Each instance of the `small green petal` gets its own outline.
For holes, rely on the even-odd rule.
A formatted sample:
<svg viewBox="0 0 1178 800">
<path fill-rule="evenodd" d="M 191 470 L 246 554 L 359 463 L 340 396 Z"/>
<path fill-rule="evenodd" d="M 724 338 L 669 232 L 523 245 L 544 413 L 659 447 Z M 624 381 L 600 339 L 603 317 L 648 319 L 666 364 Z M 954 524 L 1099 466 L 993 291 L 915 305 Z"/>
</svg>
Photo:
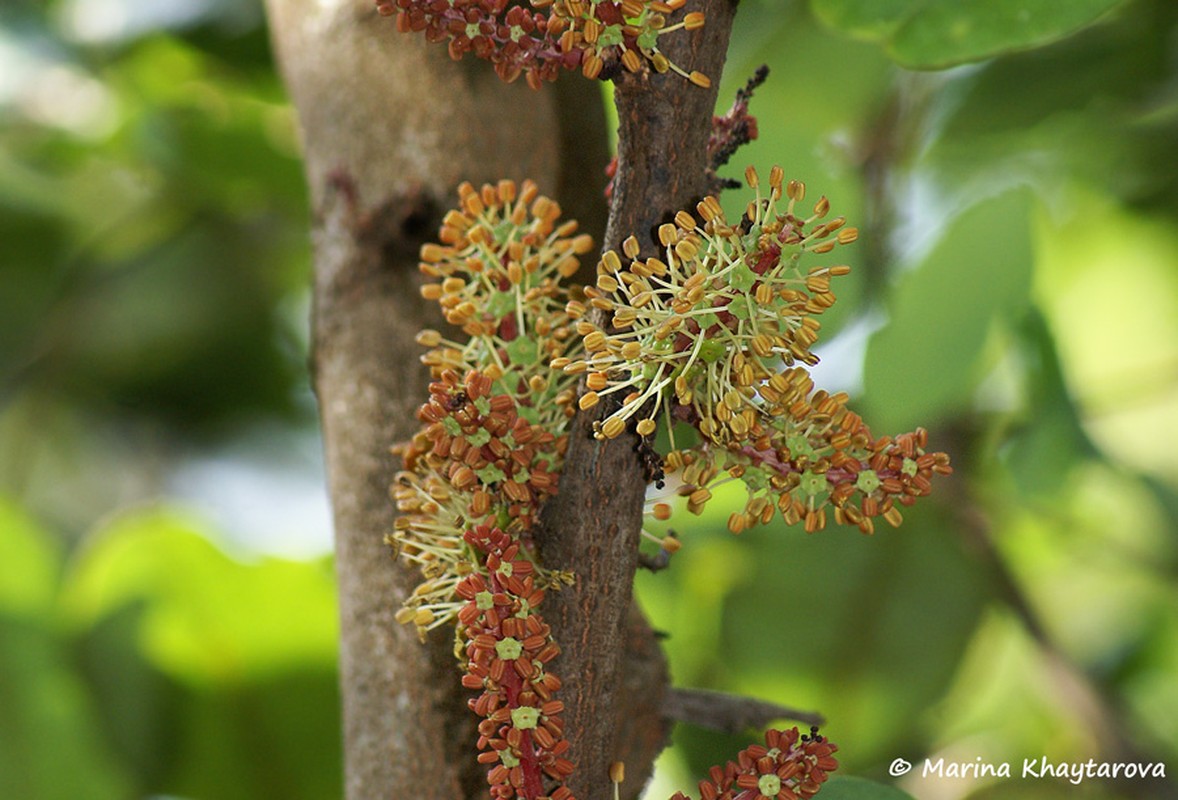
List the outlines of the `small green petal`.
<svg viewBox="0 0 1178 800">
<path fill-rule="evenodd" d="M 718 316 L 713 313 L 706 313 L 695 318 L 700 327 L 701 330 L 705 332 L 713 326 L 720 324 Z"/>
<path fill-rule="evenodd" d="M 727 351 L 727 345 L 723 340 L 715 339 L 710 339 L 703 342 L 699 351 L 699 359 L 706 363 L 712 363 L 718 361 L 726 355 Z"/>
<path fill-rule="evenodd" d="M 766 797 L 775 797 L 781 790 L 781 782 L 779 777 L 775 774 L 770 773 L 760 776 L 758 783 L 758 790 L 760 794 Z"/>
<path fill-rule="evenodd" d="M 869 469 L 859 472 L 856 482 L 856 487 L 865 494 L 870 494 L 876 490 L 880 485 L 881 481 L 875 471 Z"/>
<path fill-rule="evenodd" d="M 499 292 L 491 292 L 486 307 L 489 314 L 497 320 L 516 311 L 516 301 L 513 293 Z"/>
<path fill-rule="evenodd" d="M 519 657 L 522 653 L 522 645 L 519 640 L 512 637 L 507 637 L 496 643 L 495 647 L 498 657 L 504 660 L 513 660 Z"/>
<path fill-rule="evenodd" d="M 534 340 L 525 335 L 521 335 L 506 345 L 505 351 L 512 364 L 526 365 L 534 363 L 537 359 L 538 343 Z"/>
<path fill-rule="evenodd" d="M 729 285 L 741 292 L 747 292 L 751 290 L 754 284 L 758 279 L 757 275 L 747 264 L 742 261 L 736 265 L 728 275 L 728 281 Z"/>
<path fill-rule="evenodd" d="M 804 456 L 812 459 L 816 454 L 807 437 L 798 434 L 794 434 L 787 437 L 787 446 L 793 458 L 799 458 Z"/>
<path fill-rule="evenodd" d="M 536 708 L 525 706 L 511 710 L 511 717 L 514 727 L 521 730 L 532 729 L 537 727 L 540 714 L 540 710 Z"/>
<path fill-rule="evenodd" d="M 505 479 L 505 474 L 497 467 L 493 464 L 489 464 L 475 472 L 482 483 L 487 485 L 496 483 Z"/>
<path fill-rule="evenodd" d="M 622 44 L 623 40 L 623 35 L 621 26 L 617 25 L 610 25 L 604 27 L 600 32 L 596 44 L 599 49 Z"/>
<path fill-rule="evenodd" d="M 815 496 L 827 490 L 827 481 L 824 474 L 807 471 L 802 474 L 800 482 L 800 487 L 808 496 Z"/>
<path fill-rule="evenodd" d="M 766 473 L 763 469 L 756 467 L 749 467 L 745 472 L 741 478 L 751 494 L 768 488 L 768 477 Z"/>
</svg>

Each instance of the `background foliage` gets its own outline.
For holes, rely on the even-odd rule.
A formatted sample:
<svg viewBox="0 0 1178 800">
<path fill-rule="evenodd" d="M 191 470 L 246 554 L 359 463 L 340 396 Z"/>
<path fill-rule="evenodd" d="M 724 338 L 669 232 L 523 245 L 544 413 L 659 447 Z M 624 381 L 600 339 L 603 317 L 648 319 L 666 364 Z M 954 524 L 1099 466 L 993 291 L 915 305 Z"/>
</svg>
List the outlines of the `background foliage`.
<svg viewBox="0 0 1178 800">
<path fill-rule="evenodd" d="M 677 683 L 737 691 L 824 712 L 849 772 L 886 781 L 890 760 L 1082 761 L 1128 753 L 1178 769 L 1178 455 L 1178 50 L 1178 8 L 1166 0 L 1061 4 L 976 0 L 966 3 L 743 0 L 720 103 L 762 62 L 774 72 L 752 103 L 762 134 L 733 164 L 781 165 L 865 230 L 826 328 L 819 384 L 848 390 L 877 434 L 925 424 L 959 470 L 896 531 L 818 533 L 773 528 L 732 536 L 723 529 L 727 512 L 672 519 L 686 543 L 669 572 L 640 576 L 639 593 L 667 639 Z M 307 216 L 292 115 L 272 67 L 260 7 L 249 2 L 24 1 L 0 8 L 0 797 L 32 798 L 322 798 L 339 796 L 333 590 L 312 403 L 306 388 Z M 918 798 L 1123 797 L 1142 787 L 1026 781 L 937 780 L 911 775 L 898 783 Z M 651 797 L 665 796 L 747 741 L 681 727 Z M 909 72 L 893 62 L 921 68 L 971 62 L 943 72 Z"/>
</svg>

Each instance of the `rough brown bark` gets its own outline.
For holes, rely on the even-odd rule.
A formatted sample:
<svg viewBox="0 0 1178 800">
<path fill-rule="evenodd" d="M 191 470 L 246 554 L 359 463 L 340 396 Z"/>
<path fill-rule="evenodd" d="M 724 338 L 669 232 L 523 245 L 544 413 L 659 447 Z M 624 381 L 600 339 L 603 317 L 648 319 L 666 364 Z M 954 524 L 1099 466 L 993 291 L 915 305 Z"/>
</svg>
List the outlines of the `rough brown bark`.
<svg viewBox="0 0 1178 800">
<path fill-rule="evenodd" d="M 627 761 L 627 793 L 636 792 L 649 776 L 650 761 L 626 752 L 636 738 L 661 738 L 654 731 L 667 731 L 662 696 L 667 683 L 659 681 L 647 686 L 644 708 L 617 701 L 621 687 L 632 678 L 622 660 L 637 554 L 646 482 L 633 434 L 625 434 L 615 440 L 599 441 L 592 437 L 592 422 L 603 414 L 601 407 L 575 418 L 558 494 L 544 510 L 545 529 L 539 540 L 544 561 L 549 566 L 574 571 L 576 584 L 552 597 L 547 616 L 563 649 L 560 671 L 565 683 L 566 731 L 578 768 L 568 784 L 580 800 L 605 800 L 612 795 L 608 769 L 613 760 Z M 710 76 L 713 88 L 703 89 L 674 74 L 622 74 L 615 91 L 619 120 L 618 164 L 605 246 L 617 248 L 626 236 L 636 234 L 646 254 L 655 253 L 654 229 L 680 209 L 690 209 L 707 191 L 707 140 L 736 3 L 729 0 L 699 0 L 685 10 L 703 10 L 708 22 L 702 30 L 667 38 L 667 55 L 676 63 Z M 652 707 L 661 710 L 658 718 L 649 718 L 642 712 Z"/>
</svg>

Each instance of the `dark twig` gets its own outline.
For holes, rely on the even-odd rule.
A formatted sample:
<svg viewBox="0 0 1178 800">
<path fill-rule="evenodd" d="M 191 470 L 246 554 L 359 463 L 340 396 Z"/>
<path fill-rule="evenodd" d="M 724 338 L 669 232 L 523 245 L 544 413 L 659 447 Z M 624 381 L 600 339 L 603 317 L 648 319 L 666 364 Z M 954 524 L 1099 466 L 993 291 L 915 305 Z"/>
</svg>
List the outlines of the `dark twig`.
<svg viewBox="0 0 1178 800">
<path fill-rule="evenodd" d="M 719 177 L 717 171 L 726 164 L 740 147 L 758 137 L 757 119 L 748 112 L 749 103 L 755 90 L 766 81 L 769 73 L 768 65 L 761 65 L 743 88 L 737 91 L 733 105 L 724 116 L 713 116 L 711 133 L 708 143 L 708 174 L 715 193 L 727 188 L 739 188 L 743 183 Z"/>
<path fill-rule="evenodd" d="M 730 734 L 767 727 L 776 720 L 787 719 L 817 726 L 824 724 L 825 718 L 817 712 L 805 711 L 751 698 L 709 690 L 685 688 L 673 688 L 668 691 L 664 703 L 664 714 L 668 719 L 687 723 Z"/>
</svg>

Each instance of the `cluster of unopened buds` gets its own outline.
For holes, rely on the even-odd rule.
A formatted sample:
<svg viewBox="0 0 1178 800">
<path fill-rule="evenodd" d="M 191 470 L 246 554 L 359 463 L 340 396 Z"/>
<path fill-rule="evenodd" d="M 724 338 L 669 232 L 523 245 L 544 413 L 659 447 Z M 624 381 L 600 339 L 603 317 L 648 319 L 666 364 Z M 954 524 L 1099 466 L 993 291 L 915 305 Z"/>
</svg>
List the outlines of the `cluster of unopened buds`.
<svg viewBox="0 0 1178 800">
<path fill-rule="evenodd" d="M 708 779 L 699 782 L 700 800 L 796 800 L 813 797 L 839 764 L 833 755 L 838 748 L 812 728 L 809 735 L 800 735 L 797 727 L 786 731 L 769 729 L 765 735 L 765 745 L 754 744 L 739 753 L 736 761 L 730 761 L 723 767 L 712 767 Z M 670 800 L 688 800 L 688 796 L 679 791 Z"/>
<path fill-rule="evenodd" d="M 805 207 L 805 187 L 774 167 L 765 186 L 752 168 L 744 175 L 753 195 L 739 220 L 731 221 L 713 196 L 658 229 L 659 255 L 644 257 L 634 236 L 599 258 L 595 286 L 566 285 L 594 244 L 529 182 L 459 187 L 460 207 L 445 215 L 438 243 L 422 248 L 423 296 L 439 303 L 447 321 L 463 333 L 455 340 L 429 329 L 419 335 L 433 379 L 418 433 L 398 450 L 405 463 L 393 492 L 401 513 L 390 541 L 404 557 L 420 566 L 424 579 L 397 616 L 424 632 L 447 623 L 456 623 L 456 649 L 480 724 L 478 747 L 495 799 L 572 800 L 564 781 L 573 770 L 561 720 L 560 681 L 548 666 L 561 652 L 538 609 L 546 592 L 571 582 L 572 575 L 543 569 L 534 555 L 532 536 L 543 501 L 557 493 L 571 416 L 600 407 L 594 435 L 604 440 L 635 432 L 648 452 L 661 425 L 671 446 L 652 471 L 677 480 L 689 511 L 700 513 L 719 484 L 740 480 L 748 490 L 745 506 L 728 517 L 728 528 L 736 533 L 778 515 L 812 533 L 832 519 L 870 534 L 878 517 L 898 526 L 902 507 L 931 492 L 933 475 L 951 472 L 946 455 L 928 451 L 925 430 L 875 439 L 843 395 L 816 389 L 807 368 L 815 364 L 820 315 L 835 302 L 831 282 L 850 268 L 808 264 L 858 236 L 842 217 L 830 218 L 826 197 Z M 836 766 L 835 747 L 815 731 L 805 737 L 795 730 L 768 732 L 765 746 L 752 746 L 700 784 L 701 800 L 792 800 L 811 797 Z M 671 506 L 656 502 L 653 515 L 666 519 Z"/>
<path fill-rule="evenodd" d="M 479 726 L 478 761 L 489 766 L 487 777 L 493 797 L 505 799 L 514 797 L 571 800 L 573 794 L 562 785 L 546 793 L 542 776 L 561 782 L 575 769 L 563 755 L 570 745 L 563 736 L 562 703 L 553 697 L 562 682 L 546 667 L 561 652 L 537 610 L 545 595 L 535 584 L 533 562 L 518 558 L 521 544 L 500 529 L 478 526 L 465 533 L 466 541 L 485 557 L 484 571 L 467 576 L 457 587 L 456 594 L 466 602 L 457 617 L 466 639 L 464 687 L 482 692 L 468 704 L 483 719 Z"/>
<path fill-rule="evenodd" d="M 579 70 L 587 78 L 609 77 L 621 69 L 635 74 L 648 66 L 658 73 L 674 71 L 700 86 L 710 86 L 708 78 L 698 71 L 688 72 L 671 62 L 658 48 L 659 37 L 680 30 L 696 30 L 704 25 L 703 13 L 690 12 L 674 23 L 667 18 L 683 7 L 687 0 L 528 0 L 514 3 L 507 0 L 376 0 L 381 15 L 395 15 L 398 29 L 404 32 L 422 32 L 430 42 L 447 42 L 451 58 L 460 59 L 467 51 L 491 62 L 502 81 L 512 82 L 522 75 L 534 89 L 556 78 L 562 70 Z"/>
</svg>

